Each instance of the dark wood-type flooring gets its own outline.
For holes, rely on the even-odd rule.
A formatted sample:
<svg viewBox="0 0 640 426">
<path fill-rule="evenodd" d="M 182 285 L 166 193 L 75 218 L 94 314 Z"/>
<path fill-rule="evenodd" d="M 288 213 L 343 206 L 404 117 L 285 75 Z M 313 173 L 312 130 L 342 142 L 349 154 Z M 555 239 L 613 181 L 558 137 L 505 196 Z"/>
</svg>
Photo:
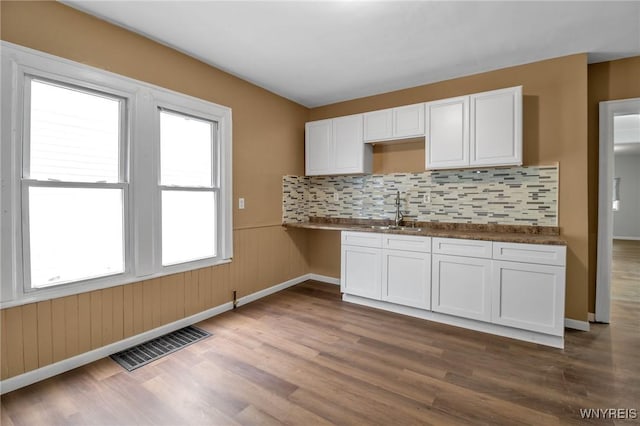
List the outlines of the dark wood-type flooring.
<svg viewBox="0 0 640 426">
<path fill-rule="evenodd" d="M 628 244 L 628 251 L 616 244 L 618 258 L 614 261 L 615 282 L 611 325 L 593 324 L 591 333 L 567 330 L 564 351 L 388 313 L 341 302 L 338 286 L 309 281 L 199 324 L 214 336 L 130 373 L 107 358 L 2 396 L 1 425 L 97 424 L 104 425 L 153 424 L 184 425 L 284 424 L 301 425 L 343 424 L 371 425 L 452 424 L 614 424 L 613 420 L 582 421 L 579 408 L 640 408 L 640 298 L 624 298 L 625 294 L 638 294 L 640 265 L 639 244 Z M 615 424 L 640 424 L 637 420 L 616 420 Z"/>
</svg>

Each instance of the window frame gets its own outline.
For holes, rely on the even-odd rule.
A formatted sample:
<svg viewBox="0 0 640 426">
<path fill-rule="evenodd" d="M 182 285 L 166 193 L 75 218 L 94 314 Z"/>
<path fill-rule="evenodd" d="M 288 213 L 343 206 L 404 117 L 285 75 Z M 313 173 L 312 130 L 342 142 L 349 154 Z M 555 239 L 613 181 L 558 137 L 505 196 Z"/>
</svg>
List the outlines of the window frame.
<svg viewBox="0 0 640 426">
<path fill-rule="evenodd" d="M 169 272 L 180 269 L 182 265 L 191 265 L 194 269 L 206 265 L 210 259 L 219 259 L 222 253 L 222 249 L 219 238 L 216 242 L 216 256 L 210 258 L 198 259 L 174 264 L 162 265 L 162 191 L 213 192 L 216 196 L 216 203 L 217 213 L 215 226 L 217 233 L 221 231 L 222 222 L 221 215 L 223 204 L 221 197 L 221 149 L 219 141 L 219 124 L 214 116 L 199 108 L 195 109 L 193 104 L 188 106 L 183 103 L 177 103 L 169 97 L 156 97 L 154 104 L 154 126 L 157 136 L 153 139 L 157 140 L 157 150 L 156 163 L 158 172 L 157 181 L 157 208 L 160 213 L 159 217 L 157 235 L 160 235 L 159 248 L 159 263 L 162 270 Z M 160 114 L 163 111 L 190 117 L 212 123 L 214 128 L 212 138 L 212 174 L 210 187 L 185 186 L 181 185 L 163 185 L 161 177 L 161 135 Z"/>
<path fill-rule="evenodd" d="M 23 90 L 22 101 L 22 136 L 21 144 L 22 152 L 20 180 L 22 202 L 21 207 L 22 228 L 21 232 L 22 244 L 22 263 L 23 291 L 27 293 L 40 291 L 45 288 L 51 288 L 79 283 L 98 283 L 107 280 L 126 277 L 131 271 L 131 263 L 130 226 L 129 213 L 131 202 L 129 198 L 129 139 L 128 134 L 129 122 L 127 102 L 128 97 L 105 88 L 98 90 L 81 86 L 82 82 L 72 79 L 68 79 L 64 82 L 25 73 L 22 77 Z M 123 232 L 122 238 L 123 256 L 123 271 L 121 272 L 41 287 L 34 287 L 31 281 L 31 267 L 30 244 L 31 229 L 29 221 L 30 208 L 29 203 L 29 190 L 33 187 L 66 188 L 93 188 L 118 189 L 122 191 L 122 210 Z M 118 101 L 119 105 L 118 176 L 117 182 L 95 182 L 81 181 L 41 180 L 32 178 L 30 173 L 31 169 L 31 84 L 34 80 L 60 87 L 79 91 L 88 94 L 106 97 Z"/>
<path fill-rule="evenodd" d="M 0 40 L 1 67 L 0 82 L 1 139 L 0 144 L 0 257 L 0 308 L 4 308 L 136 282 L 185 271 L 230 262 L 233 254 L 232 193 L 232 112 L 230 108 L 86 65 Z M 122 99 L 121 114 L 125 120 L 121 128 L 122 136 L 119 144 L 127 146 L 120 153 L 120 182 L 98 184 L 104 186 L 123 187 L 123 210 L 125 271 L 122 273 L 40 288 L 26 288 L 25 260 L 23 227 L 27 210 L 23 206 L 29 186 L 93 187 L 96 183 L 44 181 L 30 180 L 24 184 L 22 177 L 22 162 L 25 155 L 23 141 L 26 126 L 25 111 L 29 106 L 25 99 L 25 80 L 29 78 L 77 88 L 85 92 L 91 92 Z M 220 208 L 217 228 L 218 257 L 162 267 L 161 262 L 161 220 L 159 188 L 159 127 L 155 126 L 154 112 L 157 104 L 169 105 L 171 110 L 186 111 L 216 122 L 219 147 Z"/>
</svg>

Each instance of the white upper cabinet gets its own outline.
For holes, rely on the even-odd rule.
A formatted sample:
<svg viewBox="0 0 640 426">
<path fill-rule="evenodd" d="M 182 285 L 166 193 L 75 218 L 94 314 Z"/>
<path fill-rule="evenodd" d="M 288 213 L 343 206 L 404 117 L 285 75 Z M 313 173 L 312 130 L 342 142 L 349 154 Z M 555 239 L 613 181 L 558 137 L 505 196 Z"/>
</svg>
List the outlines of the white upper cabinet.
<svg viewBox="0 0 640 426">
<path fill-rule="evenodd" d="M 425 105 L 426 151 L 426 169 L 466 168 L 483 166 L 522 165 L 522 87 L 519 86 L 460 97 L 430 102 Z"/>
<path fill-rule="evenodd" d="M 494 165 L 522 165 L 522 87 L 512 88 L 481 93 L 470 96 L 470 165 L 475 166 Z"/>
<path fill-rule="evenodd" d="M 305 143 L 306 175 L 315 175 L 322 174 L 330 168 L 330 161 L 332 154 L 332 146 L 333 142 L 332 138 L 333 126 L 332 120 L 323 120 L 319 121 L 311 122 L 305 124 Z"/>
<path fill-rule="evenodd" d="M 364 113 L 364 138 L 365 142 L 387 141 L 392 140 L 424 136 L 424 103 L 382 110 Z"/>
<path fill-rule="evenodd" d="M 364 141 L 373 141 L 391 139 L 393 136 L 393 109 L 387 109 L 365 113 L 364 116 Z"/>
<path fill-rule="evenodd" d="M 401 107 L 393 108 L 393 138 L 403 138 L 424 136 L 424 103 L 410 105 Z"/>
<path fill-rule="evenodd" d="M 372 147 L 363 143 L 363 135 L 362 114 L 310 122 L 305 124 L 305 156 L 306 176 L 316 175 L 347 174 L 370 173 L 372 166 Z"/>
<path fill-rule="evenodd" d="M 469 165 L 469 128 L 468 124 L 469 112 L 469 97 L 465 96 L 426 103 L 426 130 L 426 169 L 465 167 Z"/>
</svg>

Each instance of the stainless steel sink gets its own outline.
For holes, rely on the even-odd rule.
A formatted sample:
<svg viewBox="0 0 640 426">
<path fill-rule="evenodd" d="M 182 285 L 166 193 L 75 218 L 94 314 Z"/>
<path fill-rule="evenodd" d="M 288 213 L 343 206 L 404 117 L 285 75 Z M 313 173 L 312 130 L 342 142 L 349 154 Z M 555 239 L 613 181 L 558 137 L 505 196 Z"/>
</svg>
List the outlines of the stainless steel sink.
<svg viewBox="0 0 640 426">
<path fill-rule="evenodd" d="M 396 230 L 410 232 L 418 232 L 422 231 L 422 228 L 410 227 L 403 226 L 385 225 L 371 225 L 370 227 L 371 229 L 380 230 Z"/>
</svg>

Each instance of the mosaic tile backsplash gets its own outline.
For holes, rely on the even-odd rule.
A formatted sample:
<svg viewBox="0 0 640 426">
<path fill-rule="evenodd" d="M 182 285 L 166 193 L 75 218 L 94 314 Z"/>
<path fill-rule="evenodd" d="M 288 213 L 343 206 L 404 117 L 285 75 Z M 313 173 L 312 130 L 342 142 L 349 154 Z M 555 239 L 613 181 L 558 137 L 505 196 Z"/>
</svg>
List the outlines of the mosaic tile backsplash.
<svg viewBox="0 0 640 426">
<path fill-rule="evenodd" d="M 492 168 L 473 170 L 429 171 L 421 173 L 399 173 L 382 175 L 305 177 L 301 176 L 283 176 L 283 223 L 307 221 L 310 216 L 340 218 L 379 219 L 393 219 L 395 212 L 395 191 L 400 190 L 401 210 L 406 214 L 415 216 L 417 221 L 557 226 L 558 166 L 530 166 L 526 167 Z"/>
</svg>

